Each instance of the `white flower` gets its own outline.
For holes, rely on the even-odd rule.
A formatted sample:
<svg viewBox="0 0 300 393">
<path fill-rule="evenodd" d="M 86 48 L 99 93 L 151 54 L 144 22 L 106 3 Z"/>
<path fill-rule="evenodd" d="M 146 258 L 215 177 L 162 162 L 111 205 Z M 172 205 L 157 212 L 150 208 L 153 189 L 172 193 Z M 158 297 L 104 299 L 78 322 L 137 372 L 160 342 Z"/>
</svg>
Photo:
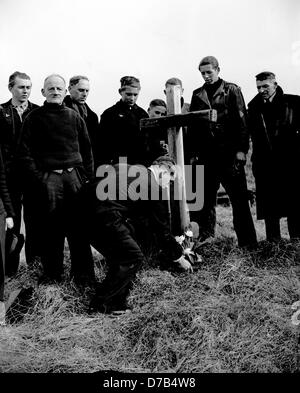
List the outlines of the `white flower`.
<svg viewBox="0 0 300 393">
<path fill-rule="evenodd" d="M 184 235 L 180 236 L 175 236 L 176 241 L 181 245 L 185 239 Z"/>
<path fill-rule="evenodd" d="M 296 326 L 300 325 L 300 319 L 298 318 L 300 314 L 300 309 L 294 313 L 291 318 L 292 325 Z"/>
<path fill-rule="evenodd" d="M 194 255 L 194 253 L 195 252 L 191 251 L 191 248 L 187 248 L 189 247 L 185 248 L 183 252 L 185 256 L 186 255 Z"/>
<path fill-rule="evenodd" d="M 187 230 L 185 233 L 186 236 L 190 238 L 194 237 L 193 236 L 193 232 L 191 230 Z"/>
<path fill-rule="evenodd" d="M 298 310 L 296 309 L 300 308 L 300 300 L 295 302 L 294 302 L 291 307 L 292 310 Z"/>
</svg>

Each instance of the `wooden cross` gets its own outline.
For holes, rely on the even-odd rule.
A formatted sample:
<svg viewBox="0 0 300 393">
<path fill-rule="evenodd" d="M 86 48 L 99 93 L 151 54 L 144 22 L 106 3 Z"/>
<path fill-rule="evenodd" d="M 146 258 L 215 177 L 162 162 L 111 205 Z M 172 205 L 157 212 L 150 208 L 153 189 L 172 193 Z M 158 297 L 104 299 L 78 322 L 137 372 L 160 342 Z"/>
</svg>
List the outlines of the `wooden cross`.
<svg viewBox="0 0 300 393">
<path fill-rule="evenodd" d="M 154 133 L 157 128 L 168 128 L 168 138 L 169 154 L 175 161 L 177 165 L 181 168 L 181 172 L 183 177 L 181 183 L 177 182 L 177 186 L 182 188 L 181 190 L 177 190 L 177 195 L 182 195 L 182 197 L 179 201 L 180 217 L 181 229 L 183 232 L 189 227 L 190 221 L 186 198 L 185 176 L 184 157 L 183 134 L 181 127 L 190 125 L 199 120 L 199 126 L 201 121 L 208 121 L 217 122 L 217 114 L 216 110 L 212 109 L 191 112 L 184 114 L 181 113 L 181 93 L 182 89 L 180 85 L 173 85 L 166 88 L 167 112 L 167 116 L 156 118 L 150 118 L 142 119 L 140 122 L 141 129 L 147 129 L 152 128 Z"/>
</svg>

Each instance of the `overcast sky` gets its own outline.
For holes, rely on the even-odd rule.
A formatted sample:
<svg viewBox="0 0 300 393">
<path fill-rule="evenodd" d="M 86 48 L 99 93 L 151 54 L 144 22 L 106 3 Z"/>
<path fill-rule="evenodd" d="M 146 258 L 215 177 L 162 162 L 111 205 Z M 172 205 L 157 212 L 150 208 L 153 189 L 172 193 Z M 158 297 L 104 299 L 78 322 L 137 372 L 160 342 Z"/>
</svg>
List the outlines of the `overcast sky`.
<svg viewBox="0 0 300 393">
<path fill-rule="evenodd" d="M 272 70 L 277 76 L 277 80 L 286 92 L 300 95 L 300 0 L 85 0 L 0 0 L 0 103 L 11 97 L 7 89 L 8 76 L 16 70 L 28 73 L 33 81 L 31 101 L 42 105 L 43 98 L 40 92 L 45 76 L 57 72 L 67 79 L 76 74 L 88 75 L 91 83 L 91 91 L 87 102 L 98 115 L 120 98 L 118 91 L 120 78 L 125 75 L 132 75 L 140 78 L 142 89 L 137 103 L 145 109 L 152 98 L 163 98 L 164 81 L 173 76 L 181 78 L 185 89 L 184 96 L 186 101 L 190 102 L 192 91 L 203 83 L 198 67 L 200 59 L 207 55 L 214 55 L 219 59 L 221 70 L 220 76 L 241 86 L 247 103 L 256 93 L 254 74 L 264 70 Z"/>
</svg>

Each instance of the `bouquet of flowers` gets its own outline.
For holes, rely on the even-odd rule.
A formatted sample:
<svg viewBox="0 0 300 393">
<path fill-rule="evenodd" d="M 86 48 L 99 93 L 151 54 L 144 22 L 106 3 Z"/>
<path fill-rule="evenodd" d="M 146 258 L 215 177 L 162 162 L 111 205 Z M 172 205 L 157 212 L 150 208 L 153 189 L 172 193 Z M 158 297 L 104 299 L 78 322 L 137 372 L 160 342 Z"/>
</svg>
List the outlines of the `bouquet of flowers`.
<svg viewBox="0 0 300 393">
<path fill-rule="evenodd" d="M 183 253 L 186 259 L 193 265 L 197 263 L 201 263 L 203 261 L 202 258 L 194 249 L 195 244 L 193 236 L 193 231 L 189 229 L 185 231 L 183 235 L 179 236 L 175 236 L 176 241 L 180 244 L 183 250 Z"/>
</svg>

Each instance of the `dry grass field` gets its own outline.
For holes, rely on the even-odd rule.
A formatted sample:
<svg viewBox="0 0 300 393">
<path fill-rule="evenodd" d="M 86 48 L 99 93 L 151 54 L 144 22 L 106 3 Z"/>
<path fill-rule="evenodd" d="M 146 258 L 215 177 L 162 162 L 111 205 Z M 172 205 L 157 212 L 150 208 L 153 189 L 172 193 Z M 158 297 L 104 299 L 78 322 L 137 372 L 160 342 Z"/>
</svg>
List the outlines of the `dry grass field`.
<svg viewBox="0 0 300 393">
<path fill-rule="evenodd" d="M 264 228 L 261 222 L 255 222 L 260 243 L 256 251 L 242 251 L 237 247 L 232 225 L 230 208 L 218 205 L 218 218 L 217 235 L 214 241 L 201 247 L 202 261 L 192 274 L 175 275 L 158 269 L 155 259 L 150 257 L 140 271 L 129 299 L 133 309 L 131 313 L 115 318 L 100 314 L 88 315 L 87 310 L 91 291 L 87 289 L 81 293 L 68 279 L 62 284 L 37 286 L 25 263 L 21 265 L 18 275 L 7 282 L 6 295 L 21 284 L 34 287 L 26 312 L 20 320 L 0 328 L 0 373 L 88 373 L 106 370 L 133 373 L 294 373 L 300 372 L 300 326 L 294 326 L 291 322 L 292 310 L 291 305 L 300 298 L 300 242 L 291 243 L 288 239 L 284 220 L 282 226 L 285 238 L 278 244 L 267 243 L 264 239 Z M 95 253 L 97 278 L 101 280 L 105 271 L 105 264 L 99 255 Z M 66 251 L 66 270 L 69 266 L 68 255 Z"/>
</svg>

